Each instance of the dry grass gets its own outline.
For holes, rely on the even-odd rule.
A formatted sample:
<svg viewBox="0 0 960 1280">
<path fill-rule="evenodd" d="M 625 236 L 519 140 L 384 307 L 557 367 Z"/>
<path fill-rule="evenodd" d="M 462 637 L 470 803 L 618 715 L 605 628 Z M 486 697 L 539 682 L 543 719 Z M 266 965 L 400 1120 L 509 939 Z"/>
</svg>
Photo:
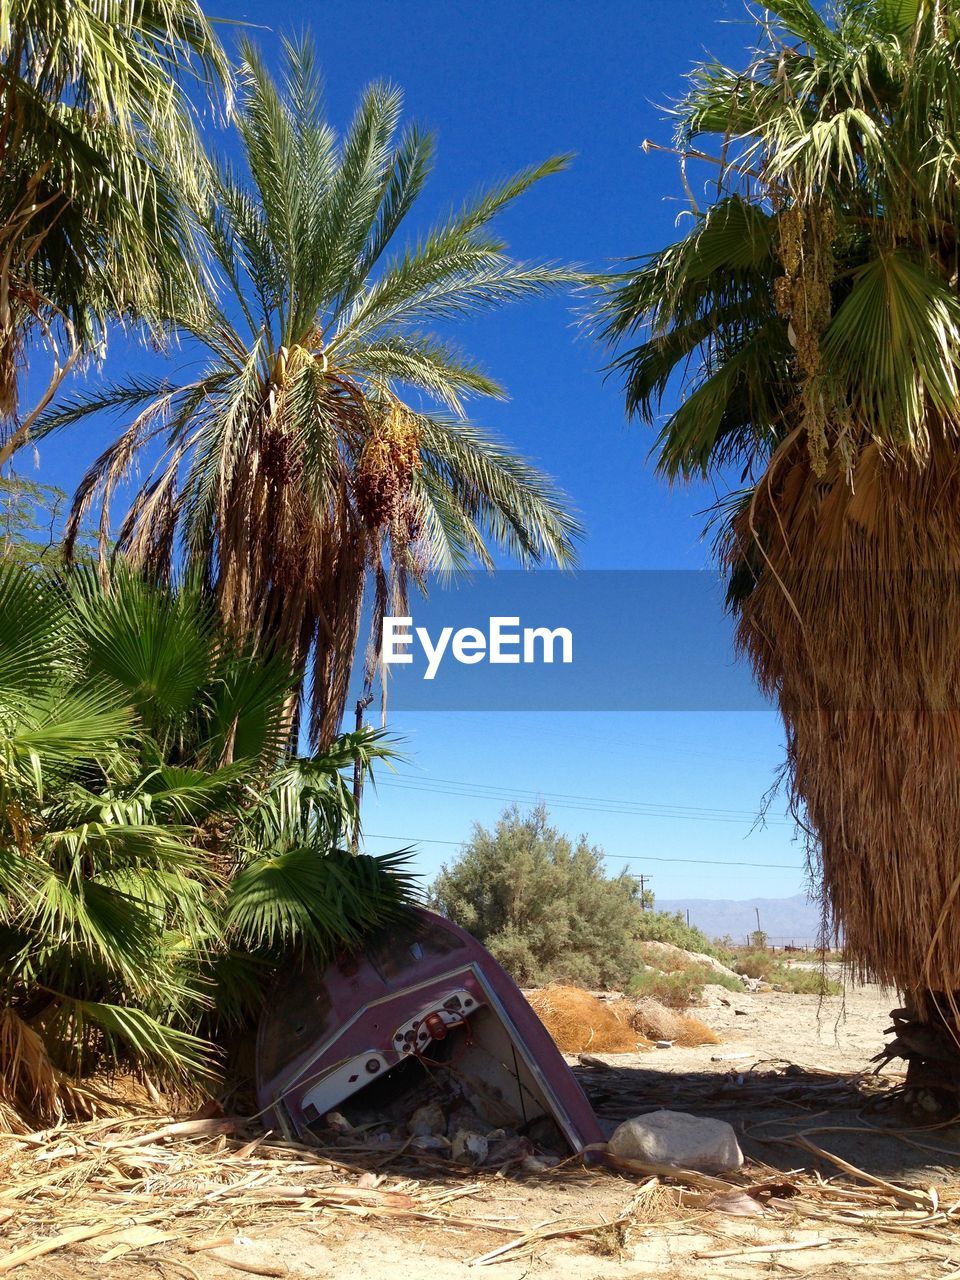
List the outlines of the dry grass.
<svg viewBox="0 0 960 1280">
<path fill-rule="evenodd" d="M 0 1009 L 0 1132 L 29 1132 L 40 1116 L 61 1119 L 66 1115 L 89 1119 L 93 1111 L 91 1095 L 52 1064 L 41 1037 L 9 1007 Z"/>
<path fill-rule="evenodd" d="M 627 999 L 602 1000 L 579 988 L 557 984 L 527 993 L 529 1002 L 562 1052 L 573 1054 L 587 1051 L 599 1053 L 624 1053 L 648 1050 L 656 1040 L 668 1040 L 685 1047 L 719 1043 L 720 1037 L 696 1017 L 670 1009 L 655 999 L 645 998 L 635 1002 Z"/>
<path fill-rule="evenodd" d="M 604 1001 L 579 988 L 557 984 L 528 994 L 528 1000 L 561 1051 L 572 1054 L 585 1051 L 614 1053 L 633 1052 L 651 1047 L 650 1041 L 638 1029 L 634 1021 L 635 1007 L 629 1000 Z"/>
<path fill-rule="evenodd" d="M 636 1029 L 651 1040 L 668 1040 L 685 1047 L 720 1043 L 720 1036 L 695 1016 L 674 1011 L 653 998 L 642 998 L 635 1004 L 632 1023 Z"/>
</svg>

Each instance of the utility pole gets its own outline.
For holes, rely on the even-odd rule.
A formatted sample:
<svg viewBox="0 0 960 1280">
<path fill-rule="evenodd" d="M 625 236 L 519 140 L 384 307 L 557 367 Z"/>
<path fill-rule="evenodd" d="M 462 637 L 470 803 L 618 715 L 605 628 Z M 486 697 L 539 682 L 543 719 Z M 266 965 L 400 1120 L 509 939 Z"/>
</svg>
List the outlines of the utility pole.
<svg viewBox="0 0 960 1280">
<path fill-rule="evenodd" d="M 641 874 L 638 878 L 639 878 L 641 890 L 641 907 L 643 911 L 647 910 L 647 906 L 645 898 L 646 886 L 647 881 L 653 877 Z"/>
<path fill-rule="evenodd" d="M 363 770 L 361 762 L 358 757 L 354 763 L 353 797 L 355 810 L 351 844 L 351 850 L 354 855 L 358 854 L 360 830 L 360 811 L 363 783 Z M 356 730 L 359 734 L 363 727 L 363 713 L 373 700 L 373 693 L 368 693 L 356 702 Z"/>
</svg>

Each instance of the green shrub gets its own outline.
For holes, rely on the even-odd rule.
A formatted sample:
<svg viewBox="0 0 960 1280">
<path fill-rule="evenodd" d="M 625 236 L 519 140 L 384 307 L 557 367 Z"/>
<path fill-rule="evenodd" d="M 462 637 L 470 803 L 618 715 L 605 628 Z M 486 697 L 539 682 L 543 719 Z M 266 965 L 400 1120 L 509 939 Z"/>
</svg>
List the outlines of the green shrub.
<svg viewBox="0 0 960 1280">
<path fill-rule="evenodd" d="M 744 988 L 744 984 L 737 976 L 715 971 L 717 970 L 707 969 L 708 976 L 707 983 L 713 985 L 718 985 L 731 992 L 743 992 Z"/>
<path fill-rule="evenodd" d="M 651 997 L 670 1008 L 685 1009 L 702 998 L 704 986 L 713 980 L 713 971 L 702 965 L 693 965 L 671 973 L 664 973 L 650 967 L 634 975 L 627 990 L 633 998 Z"/>
<path fill-rule="evenodd" d="M 784 990 L 794 994 L 839 995 L 842 991 L 842 984 L 824 974 L 818 969 L 787 968 L 786 966 L 778 966 L 771 978 L 771 982 Z"/>
<path fill-rule="evenodd" d="M 737 953 L 732 957 L 731 967 L 737 972 L 753 979 L 769 980 L 771 974 L 778 965 L 771 953 L 757 950 Z"/>
<path fill-rule="evenodd" d="M 750 978 L 763 980 L 788 992 L 796 994 L 839 994 L 842 989 L 841 984 L 821 973 L 819 968 L 806 968 L 790 967 L 769 951 L 754 950 L 735 953 L 732 959 L 732 966 L 736 971 Z"/>
<path fill-rule="evenodd" d="M 643 966 L 637 936 L 645 918 L 656 913 L 642 911 L 640 880 L 625 873 L 610 877 L 605 872 L 602 851 L 581 837 L 575 844 L 550 825 L 543 806 L 524 816 L 516 807 L 504 811 L 493 832 L 477 825 L 472 838 L 452 864 L 443 867 L 429 893 L 429 903 L 480 940 L 517 981 L 528 986 L 562 981 L 590 987 L 622 986 Z"/>
<path fill-rule="evenodd" d="M 643 912 L 637 927 L 637 937 L 642 941 L 653 941 L 667 943 L 687 950 L 715 956 L 717 949 L 700 929 L 687 924 L 682 913 L 678 912 L 674 913 L 648 910 Z"/>
</svg>

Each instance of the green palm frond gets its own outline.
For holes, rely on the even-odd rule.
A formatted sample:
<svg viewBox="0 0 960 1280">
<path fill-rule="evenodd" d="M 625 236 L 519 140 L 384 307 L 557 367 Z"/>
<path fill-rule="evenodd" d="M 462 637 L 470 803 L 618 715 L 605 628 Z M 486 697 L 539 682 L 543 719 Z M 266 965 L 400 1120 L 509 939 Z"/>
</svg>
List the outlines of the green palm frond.
<svg viewBox="0 0 960 1280">
<path fill-rule="evenodd" d="M 418 489 L 429 503 L 430 487 L 443 493 L 447 503 L 436 511 L 436 519 L 447 527 L 458 525 L 464 547 L 475 540 L 468 533 L 473 529 L 478 537 L 471 556 L 490 568 L 493 562 L 487 550 L 488 541 L 507 550 L 526 568 L 550 562 L 569 568 L 575 563 L 574 543 L 580 529 L 578 519 L 556 486 L 532 464 L 511 451 L 493 436 L 468 422 L 432 415 L 419 417 L 424 465 L 418 480 Z"/>
<path fill-rule="evenodd" d="M 42 578 L 29 570 L 4 561 L 0 563 L 0 701 L 12 696 L 37 693 L 49 687 L 52 675 L 63 659 L 64 603 L 58 586 L 48 578 Z"/>
<path fill-rule="evenodd" d="M 128 699 L 145 725 L 156 733 L 163 724 L 175 724 L 192 710 L 210 675 L 213 646 L 214 617 L 195 592 L 185 589 L 172 593 L 154 588 L 120 566 L 114 574 L 109 594 L 105 595 L 91 570 L 77 570 L 70 585 L 70 629 L 83 649 L 91 676 L 111 681 Z"/>
<path fill-rule="evenodd" d="M 960 118 L 959 16 L 955 9 L 917 3 L 841 4 L 829 23 L 808 0 L 776 0 L 761 44 L 745 72 L 709 63 L 694 72 L 689 93 L 677 110 L 679 146 L 718 157 L 718 197 L 683 238 L 610 282 L 599 310 L 605 339 L 621 349 L 613 367 L 625 377 L 628 411 L 651 421 L 669 389 L 680 387 L 681 404 L 660 431 L 656 451 L 667 474 L 704 474 L 737 461 L 748 475 L 759 475 L 778 444 L 795 430 L 804 432 L 816 467 L 836 448 L 847 472 L 866 443 L 902 448 L 921 462 L 931 447 L 931 424 L 953 436 L 960 426 L 956 410 L 960 361 L 954 229 L 959 222 L 956 131 Z M 624 350 L 624 339 L 636 334 L 642 341 Z"/>
<path fill-rule="evenodd" d="M 958 373 L 960 366 L 960 300 L 954 290 L 918 262 L 912 254 L 901 250 L 881 253 L 855 272 L 849 291 L 823 335 L 823 351 L 830 370 L 848 401 L 838 412 L 850 411 L 856 422 L 871 424 L 877 434 L 892 442 L 907 442 L 920 449 L 925 446 L 929 412 L 932 408 L 940 421 L 960 427 Z"/>
<path fill-rule="evenodd" d="M 788 35 L 798 37 L 820 53 L 828 54 L 840 52 L 841 45 L 837 35 L 830 27 L 810 0 L 770 0 L 765 7 L 781 20 Z"/>
<path fill-rule="evenodd" d="M 336 848 L 325 853 L 306 846 L 258 859 L 241 871 L 231 886 L 227 922 L 239 941 L 253 948 L 281 951 L 295 946 L 327 959 L 339 947 L 353 947 L 374 928 L 390 926 L 405 919 L 414 884 L 406 869 L 409 855 L 404 851 L 388 855 L 354 855 Z"/>
<path fill-rule="evenodd" d="M 110 317 L 132 317 L 156 325 L 186 298 L 202 302 L 196 221 L 190 209 L 209 187 L 195 129 L 185 81 L 198 79 L 207 88 L 230 77 L 227 60 L 195 0 L 160 0 L 132 5 L 113 0 L 102 3 L 5 0 L 0 5 L 0 99 L 0 159 L 4 179 L 0 193 L 0 243 L 3 247 L 4 314 L 0 326 L 0 415 L 10 429 L 0 461 L 28 439 L 30 416 L 18 424 L 15 412 L 26 344 L 47 348 L 55 364 L 54 381 L 85 346 L 105 341 Z"/>
<path fill-rule="evenodd" d="M 304 761 L 286 756 L 292 676 L 287 656 L 260 652 L 226 632 L 195 586 L 156 586 L 119 564 L 105 585 L 92 573 L 77 571 L 63 582 L 0 564 L 0 822 L 0 1003 L 17 1034 L 0 1041 L 0 1097 L 20 1106 L 20 1071 L 2 1056 L 27 1038 L 62 1085 L 46 1098 L 51 1117 L 70 1101 L 71 1080 L 99 1067 L 147 1069 L 168 1081 L 204 1083 L 218 1067 L 220 1058 L 204 1036 L 249 1023 L 277 969 L 295 947 L 326 955 L 335 945 L 351 945 L 400 917 L 415 893 L 402 856 L 358 860 L 337 850 L 357 821 L 351 783 L 355 763 L 365 770 L 395 754 L 381 733 L 366 730 L 339 738 L 326 755 Z"/>
<path fill-rule="evenodd" d="M 137 1061 L 168 1076 L 195 1084 L 213 1078 L 218 1064 L 218 1055 L 214 1046 L 203 1038 L 177 1028 L 137 1007 L 72 998 L 57 992 L 57 1015 L 47 1028 L 47 1034 L 58 1035 L 65 1043 L 82 1042 L 83 1036 L 93 1029 L 98 1032 L 104 1054 L 116 1064 Z"/>
</svg>

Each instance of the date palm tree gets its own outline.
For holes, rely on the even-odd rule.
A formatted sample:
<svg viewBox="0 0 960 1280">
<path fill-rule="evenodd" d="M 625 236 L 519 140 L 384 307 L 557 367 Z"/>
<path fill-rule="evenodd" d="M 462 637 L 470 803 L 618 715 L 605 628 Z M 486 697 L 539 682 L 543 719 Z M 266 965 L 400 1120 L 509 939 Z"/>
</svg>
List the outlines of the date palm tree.
<svg viewBox="0 0 960 1280">
<path fill-rule="evenodd" d="M 942 1053 L 956 1061 L 960 944 L 960 663 L 960 435 L 960 243 L 960 5 L 954 0 L 842 0 L 829 23 L 807 0 L 769 0 L 758 49 L 744 70 L 702 64 L 677 112 L 677 149 L 688 168 L 708 174 L 714 197 L 679 241 L 632 265 L 611 286 L 604 314 L 606 337 L 618 348 L 629 412 L 651 422 L 668 397 L 655 448 L 659 469 L 668 479 L 721 476 L 735 488 L 719 510 L 720 539 L 740 641 L 763 688 L 778 699 L 786 727 L 788 775 L 795 809 L 809 835 L 810 854 L 855 970 L 904 990 L 913 1013 L 938 1024 Z"/>
<path fill-rule="evenodd" d="M 27 439 L 31 425 L 82 352 L 102 341 L 108 317 L 143 318 L 192 286 L 191 232 L 178 191 L 198 183 L 197 148 L 183 86 L 187 76 L 216 82 L 227 75 L 227 62 L 196 0 L 0 0 L 0 428 L 0 468 Z M 54 368 L 48 390 L 25 416 L 18 413 L 18 383 L 31 346 L 45 348 Z"/>
<path fill-rule="evenodd" d="M 162 456 L 118 529 L 115 550 L 159 579 L 181 558 L 203 581 L 232 631 L 282 645 L 299 672 L 304 720 L 314 744 L 327 744 L 339 728 L 357 643 L 365 584 L 374 581 L 375 614 L 404 601 L 408 576 L 493 562 L 489 543 L 523 562 L 570 564 L 577 525 L 562 495 L 539 471 L 464 417 L 467 396 L 503 397 L 500 386 L 433 327 L 577 280 L 568 268 L 512 261 L 491 225 L 497 214 L 565 161 L 552 159 L 493 187 L 399 249 L 396 242 L 422 192 L 432 164 L 433 141 L 415 125 L 398 133 L 402 95 L 387 84 L 368 88 L 344 137 L 338 138 L 324 115 L 312 49 L 288 45 L 281 88 L 272 81 L 252 46 L 244 45 L 237 110 L 242 170 L 219 161 L 215 204 L 202 216 L 222 294 L 197 313 L 182 309 L 170 318 L 186 342 L 203 347 L 210 362 L 188 382 L 136 378 L 74 397 L 42 421 L 44 433 L 109 409 L 129 416 L 125 431 L 94 464 L 79 488 L 69 536 L 94 501 L 106 512 L 118 482 L 151 444 L 162 443 Z"/>
</svg>

